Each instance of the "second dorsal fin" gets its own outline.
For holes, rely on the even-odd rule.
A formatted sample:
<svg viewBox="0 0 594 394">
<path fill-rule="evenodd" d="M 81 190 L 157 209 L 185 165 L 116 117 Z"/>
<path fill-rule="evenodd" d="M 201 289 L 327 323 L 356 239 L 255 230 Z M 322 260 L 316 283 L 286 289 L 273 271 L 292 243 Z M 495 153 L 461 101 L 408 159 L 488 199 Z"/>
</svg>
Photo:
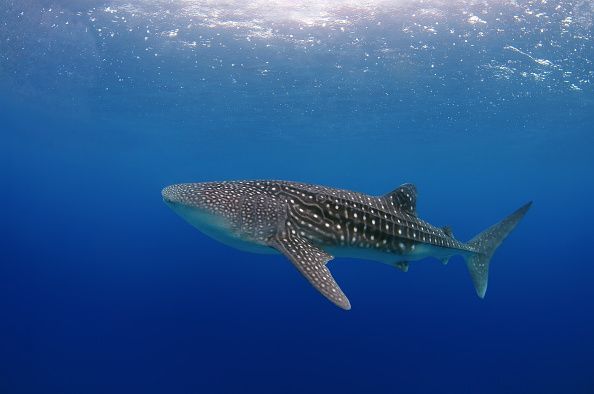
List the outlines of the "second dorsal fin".
<svg viewBox="0 0 594 394">
<path fill-rule="evenodd" d="M 451 226 L 448 225 L 443 227 L 442 230 L 448 237 L 453 238 L 453 232 Z"/>
<path fill-rule="evenodd" d="M 394 207 L 405 212 L 416 216 L 416 204 L 417 194 L 415 185 L 407 183 L 400 186 L 388 194 L 384 195 L 384 198 Z"/>
</svg>

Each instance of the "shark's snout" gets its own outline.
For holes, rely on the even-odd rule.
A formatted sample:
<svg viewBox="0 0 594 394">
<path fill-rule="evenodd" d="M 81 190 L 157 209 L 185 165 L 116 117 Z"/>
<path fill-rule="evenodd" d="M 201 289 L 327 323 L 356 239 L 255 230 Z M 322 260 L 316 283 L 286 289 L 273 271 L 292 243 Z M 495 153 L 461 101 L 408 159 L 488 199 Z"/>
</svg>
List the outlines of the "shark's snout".
<svg viewBox="0 0 594 394">
<path fill-rule="evenodd" d="M 184 184 L 175 184 L 166 187 L 162 189 L 161 194 L 163 199 L 167 204 L 172 205 L 187 205 L 191 203 L 194 196 L 191 193 L 188 186 Z"/>
<path fill-rule="evenodd" d="M 162 189 L 161 193 L 163 200 L 167 203 L 174 203 L 177 201 L 178 197 L 178 192 L 177 194 L 175 185 L 171 185 L 166 187 Z"/>
<path fill-rule="evenodd" d="M 196 208 L 203 208 L 205 197 L 202 184 L 196 183 L 189 183 L 185 184 L 173 184 L 162 189 L 161 194 L 164 201 L 171 206 L 182 206 Z"/>
</svg>

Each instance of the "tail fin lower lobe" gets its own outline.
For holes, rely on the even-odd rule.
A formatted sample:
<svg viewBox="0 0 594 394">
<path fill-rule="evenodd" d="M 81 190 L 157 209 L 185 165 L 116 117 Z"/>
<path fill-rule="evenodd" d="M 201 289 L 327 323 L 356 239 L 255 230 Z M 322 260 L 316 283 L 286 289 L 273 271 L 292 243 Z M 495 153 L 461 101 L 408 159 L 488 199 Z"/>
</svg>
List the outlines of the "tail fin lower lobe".
<svg viewBox="0 0 594 394">
<path fill-rule="evenodd" d="M 533 202 L 529 202 L 501 221 L 485 230 L 469 241 L 467 244 L 477 250 L 477 252 L 465 256 L 467 267 L 469 272 L 477 294 L 480 298 L 484 298 L 487 289 L 488 279 L 488 272 L 491 258 L 494 252 L 508 235 L 516 226 L 526 213 Z"/>
</svg>

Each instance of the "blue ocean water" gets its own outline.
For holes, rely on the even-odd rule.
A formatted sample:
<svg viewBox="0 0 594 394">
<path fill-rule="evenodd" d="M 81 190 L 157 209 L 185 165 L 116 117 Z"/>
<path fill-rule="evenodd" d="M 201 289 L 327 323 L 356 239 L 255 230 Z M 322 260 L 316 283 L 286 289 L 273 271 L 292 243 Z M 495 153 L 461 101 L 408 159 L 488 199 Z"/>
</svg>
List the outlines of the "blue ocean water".
<svg viewBox="0 0 594 394">
<path fill-rule="evenodd" d="M 2 205 L 0 264 L 0 393 L 594 393 L 594 269 L 591 256 L 594 185 L 594 46 L 592 1 L 364 1 L 147 1 L 1 0 L 0 5 L 0 201 Z M 535 201 L 531 211 L 494 255 L 486 299 L 478 300 L 461 257 L 444 266 L 434 259 L 414 263 L 406 274 L 384 264 L 337 258 L 328 264 L 354 309 L 343 312 L 318 295 L 283 256 L 246 254 L 213 241 L 186 224 L 162 203 L 160 189 L 179 182 L 269 178 L 310 182 L 380 195 L 407 181 L 417 184 L 419 216 L 438 226 L 451 225 L 457 238 L 467 240 L 529 200 Z"/>
</svg>

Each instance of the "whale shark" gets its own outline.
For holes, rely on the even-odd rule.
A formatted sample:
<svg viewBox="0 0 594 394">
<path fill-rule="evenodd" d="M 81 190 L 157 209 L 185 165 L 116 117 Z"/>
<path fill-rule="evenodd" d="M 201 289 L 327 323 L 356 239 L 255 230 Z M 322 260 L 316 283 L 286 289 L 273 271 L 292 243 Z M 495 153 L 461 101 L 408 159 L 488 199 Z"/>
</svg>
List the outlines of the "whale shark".
<svg viewBox="0 0 594 394">
<path fill-rule="evenodd" d="M 193 226 L 214 239 L 243 251 L 259 253 L 279 253 L 285 256 L 309 282 L 316 289 L 335 305 L 346 310 L 351 309 L 351 303 L 330 273 L 326 263 L 336 257 L 348 257 L 376 261 L 390 265 L 407 272 L 410 262 L 430 257 L 436 258 L 446 264 L 453 255 L 461 255 L 464 259 L 477 295 L 483 299 L 487 289 L 490 261 L 496 249 L 525 215 L 533 202 L 528 202 L 501 221 L 488 228 L 467 242 L 457 241 L 449 227 L 436 227 L 418 217 L 416 209 L 417 192 L 414 184 L 406 183 L 384 195 L 374 196 L 352 191 L 296 182 L 271 180 L 255 180 L 174 184 L 162 189 L 162 198 L 170 208 Z"/>
</svg>

